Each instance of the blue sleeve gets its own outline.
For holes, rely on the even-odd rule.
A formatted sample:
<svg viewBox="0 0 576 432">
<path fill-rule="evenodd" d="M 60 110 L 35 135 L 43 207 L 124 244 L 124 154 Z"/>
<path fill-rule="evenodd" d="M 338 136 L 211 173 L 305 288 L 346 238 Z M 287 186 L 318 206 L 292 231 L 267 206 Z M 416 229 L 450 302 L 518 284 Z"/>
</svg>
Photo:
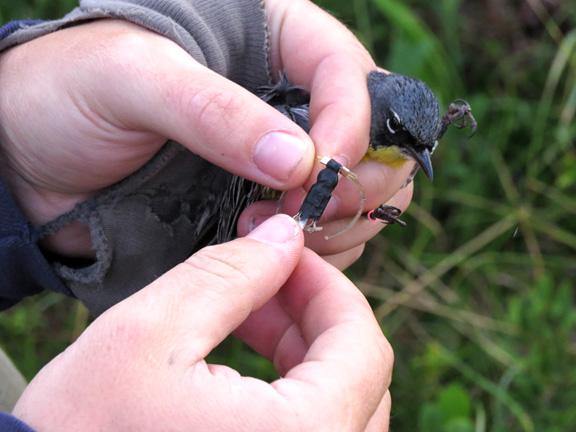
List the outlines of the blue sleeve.
<svg viewBox="0 0 576 432">
<path fill-rule="evenodd" d="M 26 219 L 16 204 L 4 182 L 0 178 L 0 309 L 8 308 L 23 298 L 37 293 L 45 289 L 59 292 L 69 295 L 73 295 L 57 276 L 37 245 L 38 236 L 36 231 Z"/>
<path fill-rule="evenodd" d="M 21 421 L 15 417 L 7 413 L 0 412 L 0 432 L 34 432 L 34 430 Z"/>
<path fill-rule="evenodd" d="M 44 22 L 44 20 L 25 19 L 21 20 L 18 20 L 10 22 L 1 27 L 0 28 L 0 39 L 3 39 L 18 30 L 22 28 L 28 27 Z"/>
</svg>

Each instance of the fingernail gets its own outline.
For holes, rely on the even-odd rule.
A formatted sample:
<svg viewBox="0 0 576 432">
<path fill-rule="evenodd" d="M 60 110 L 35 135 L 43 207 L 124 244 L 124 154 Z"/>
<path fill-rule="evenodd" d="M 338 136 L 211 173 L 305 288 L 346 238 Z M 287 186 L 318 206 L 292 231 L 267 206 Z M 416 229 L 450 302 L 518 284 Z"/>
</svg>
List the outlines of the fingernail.
<svg viewBox="0 0 576 432">
<path fill-rule="evenodd" d="M 286 215 L 275 215 L 263 222 L 246 236 L 264 243 L 285 243 L 293 239 L 300 232 L 300 228 L 294 219 Z"/>
<path fill-rule="evenodd" d="M 278 180 L 283 181 L 289 179 L 294 171 L 305 155 L 307 143 L 295 136 L 284 132 L 274 131 L 263 136 L 256 145 L 253 159 L 257 167 L 264 173 Z"/>
<path fill-rule="evenodd" d="M 249 219 L 248 226 L 248 232 L 251 232 L 255 229 L 265 221 L 269 219 L 272 215 L 269 215 L 265 216 L 255 216 Z"/>
</svg>

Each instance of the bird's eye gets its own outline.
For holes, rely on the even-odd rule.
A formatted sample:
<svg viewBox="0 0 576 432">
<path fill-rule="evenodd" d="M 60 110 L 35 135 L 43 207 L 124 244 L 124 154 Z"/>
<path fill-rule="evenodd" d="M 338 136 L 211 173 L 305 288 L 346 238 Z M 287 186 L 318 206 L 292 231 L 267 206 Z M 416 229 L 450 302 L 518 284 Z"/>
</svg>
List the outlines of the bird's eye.
<svg viewBox="0 0 576 432">
<path fill-rule="evenodd" d="M 390 113 L 393 114 L 388 117 L 388 118 L 386 122 L 387 127 L 390 133 L 395 134 L 399 131 L 402 127 L 400 120 L 398 116 L 395 112 Z"/>
</svg>

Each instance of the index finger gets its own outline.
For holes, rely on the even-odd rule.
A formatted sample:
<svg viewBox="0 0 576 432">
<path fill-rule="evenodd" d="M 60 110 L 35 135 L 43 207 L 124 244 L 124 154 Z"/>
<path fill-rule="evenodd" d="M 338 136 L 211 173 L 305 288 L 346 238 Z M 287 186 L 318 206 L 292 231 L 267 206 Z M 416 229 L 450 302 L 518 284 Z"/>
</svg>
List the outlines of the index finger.
<svg viewBox="0 0 576 432">
<path fill-rule="evenodd" d="M 312 127 L 310 134 L 316 145 L 318 154 L 339 158 L 346 164 L 353 166 L 362 158 L 368 148 L 370 121 L 370 104 L 367 86 L 367 73 L 377 68 L 368 52 L 347 28 L 327 13 L 310 2 L 302 0 L 285 1 L 267 0 L 271 41 L 272 64 L 275 71 L 284 70 L 294 83 L 302 86 L 312 92 L 310 110 Z"/>
<path fill-rule="evenodd" d="M 306 250 L 298 266 L 279 295 L 286 311 L 299 326 L 302 336 L 310 348 L 301 363 L 288 371 L 284 378 L 273 383 L 277 391 L 292 402 L 303 413 L 309 413 L 311 408 L 316 412 L 348 412 L 353 426 L 348 430 L 360 430 L 371 417 L 389 386 L 393 361 L 393 354 L 390 346 L 383 335 L 367 301 L 354 285 L 339 272 L 311 251 Z M 291 355 L 287 352 L 276 352 L 276 359 Z M 279 350 L 286 345 L 279 344 Z"/>
</svg>

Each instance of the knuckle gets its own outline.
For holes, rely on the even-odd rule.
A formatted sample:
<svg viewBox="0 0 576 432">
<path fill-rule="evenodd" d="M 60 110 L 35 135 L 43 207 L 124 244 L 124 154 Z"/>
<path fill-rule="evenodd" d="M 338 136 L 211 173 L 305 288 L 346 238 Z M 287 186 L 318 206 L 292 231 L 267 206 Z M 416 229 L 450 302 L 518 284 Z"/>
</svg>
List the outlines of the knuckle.
<svg viewBox="0 0 576 432">
<path fill-rule="evenodd" d="M 152 49 L 148 40 L 143 33 L 136 31 L 125 31 L 108 32 L 101 40 L 95 42 L 92 51 L 93 55 L 102 59 L 103 61 L 112 63 L 115 66 L 108 69 L 115 70 L 117 66 L 138 64 L 143 59 L 148 58 L 152 53 Z"/>
<path fill-rule="evenodd" d="M 183 92 L 180 102 L 180 106 L 183 111 L 195 121 L 196 125 L 199 130 L 213 130 L 216 125 L 220 128 L 229 129 L 233 128 L 237 121 L 243 110 L 242 98 L 232 93 L 211 86 L 199 90 L 190 95 Z"/>
<path fill-rule="evenodd" d="M 128 31 L 122 31 L 120 32 L 116 32 L 109 35 L 107 43 L 112 55 L 120 57 L 137 57 L 152 55 L 153 50 L 150 45 L 150 41 L 146 34 L 140 32 Z"/>
<path fill-rule="evenodd" d="M 90 47 L 87 50 L 85 45 L 83 51 L 74 46 L 75 55 L 72 55 L 73 63 L 72 68 L 87 69 L 98 72 L 96 76 L 106 83 L 119 81 L 129 83 L 136 77 L 143 77 L 149 75 L 149 66 L 157 61 L 157 55 L 147 33 L 140 30 L 135 30 L 130 27 L 117 29 L 104 29 L 102 37 L 98 39 L 91 38 L 85 42 Z"/>
<path fill-rule="evenodd" d="M 206 284 L 215 293 L 222 293 L 224 296 L 231 289 L 237 289 L 247 284 L 252 279 L 246 271 L 243 265 L 238 262 L 238 255 L 230 253 L 224 248 L 216 246 L 210 246 L 200 250 L 183 263 L 184 272 L 202 284 Z"/>
</svg>

